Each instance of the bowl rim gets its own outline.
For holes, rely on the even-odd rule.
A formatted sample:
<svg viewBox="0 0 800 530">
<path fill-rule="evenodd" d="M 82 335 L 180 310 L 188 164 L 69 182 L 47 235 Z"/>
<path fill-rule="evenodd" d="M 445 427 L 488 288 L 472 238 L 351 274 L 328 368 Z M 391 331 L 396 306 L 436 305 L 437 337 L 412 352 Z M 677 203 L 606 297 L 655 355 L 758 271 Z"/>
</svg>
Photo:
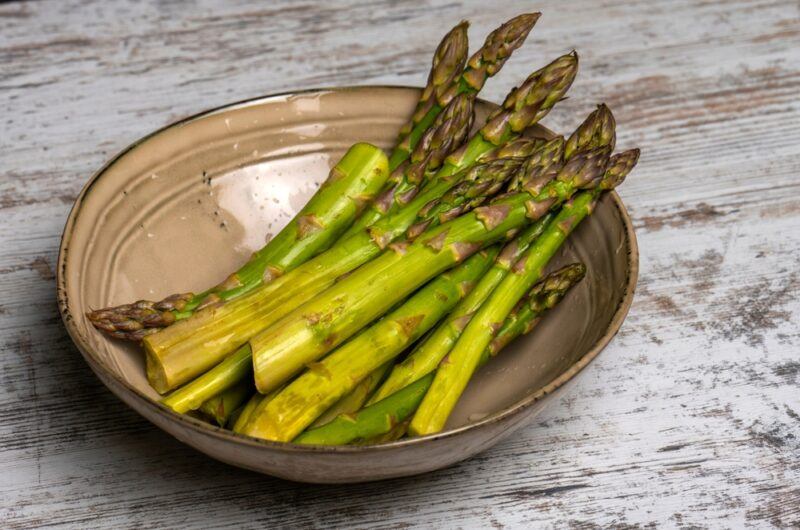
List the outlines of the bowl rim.
<svg viewBox="0 0 800 530">
<path fill-rule="evenodd" d="M 104 377 L 111 378 L 126 395 L 167 420 L 176 421 L 199 435 L 210 436 L 224 441 L 291 453 L 360 453 L 392 450 L 459 436 L 465 433 L 519 414 L 565 384 L 592 362 L 617 334 L 632 305 L 639 272 L 638 244 L 631 219 L 616 191 L 608 193 L 622 221 L 629 248 L 627 255 L 628 271 L 623 295 L 605 332 L 583 356 L 547 384 L 507 407 L 488 415 L 480 420 L 452 429 L 429 435 L 370 445 L 354 446 L 307 445 L 266 440 L 237 433 L 176 412 L 146 396 L 123 378 L 105 367 L 75 324 L 75 317 L 70 310 L 65 275 L 69 257 L 69 246 L 77 219 L 81 212 L 83 201 L 106 171 L 125 155 L 143 143 L 166 130 L 218 113 L 245 106 L 298 95 L 382 89 L 421 93 L 420 87 L 382 84 L 315 88 L 286 91 L 242 100 L 208 109 L 170 123 L 134 141 L 111 158 L 94 173 L 82 188 L 71 208 L 60 240 L 56 271 L 57 303 L 62 320 L 71 339 L 94 372 L 104 375 L 100 379 L 116 396 L 125 402 L 114 386 L 106 384 Z M 478 98 L 481 103 L 497 106 L 497 104 Z M 131 407 L 150 421 L 137 407 Z M 547 132 L 555 134 L 544 126 L 538 125 Z"/>
</svg>

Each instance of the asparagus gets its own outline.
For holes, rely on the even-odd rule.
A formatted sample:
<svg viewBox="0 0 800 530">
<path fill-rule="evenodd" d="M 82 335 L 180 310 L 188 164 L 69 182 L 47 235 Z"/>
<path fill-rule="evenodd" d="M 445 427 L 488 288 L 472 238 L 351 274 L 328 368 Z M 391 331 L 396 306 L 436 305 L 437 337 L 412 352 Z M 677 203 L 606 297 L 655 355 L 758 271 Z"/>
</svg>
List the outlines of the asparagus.
<svg viewBox="0 0 800 530">
<path fill-rule="evenodd" d="M 480 248 L 505 236 L 506 232 L 496 233 L 493 219 L 482 222 L 478 219 L 468 219 L 452 227 L 453 221 L 439 225 L 445 229 L 425 237 L 421 236 L 413 243 L 403 242 L 391 245 L 388 250 L 311 300 L 297 308 L 250 339 L 258 389 L 262 392 L 267 392 L 297 372 L 307 363 L 315 361 L 369 322 L 383 313 L 428 280 L 464 259 Z M 480 174 L 496 174 L 501 178 L 491 180 L 507 180 L 520 167 L 519 159 L 500 159 L 472 168 Z M 517 219 L 511 229 L 518 228 L 523 219 Z M 497 219 L 497 225 L 504 226 L 503 219 Z M 374 238 L 381 239 L 381 235 L 372 234 Z"/>
<path fill-rule="evenodd" d="M 247 263 L 217 286 L 198 294 L 188 293 L 172 295 L 158 302 L 142 300 L 135 303 L 88 312 L 87 316 L 94 326 L 117 338 L 137 341 L 201 309 L 238 296 L 271 279 L 284 273 L 329 247 L 352 222 L 363 206 L 381 190 L 387 178 L 388 162 L 384 153 L 376 147 L 365 143 L 354 144 L 332 169 L 326 181 L 298 214 L 264 247 L 255 253 Z"/>
<path fill-rule="evenodd" d="M 465 144 L 447 157 L 444 164 L 434 178 L 440 178 L 454 173 L 471 165 L 484 156 L 490 156 L 498 151 L 498 147 L 514 140 L 528 127 L 537 122 L 548 113 L 552 106 L 560 100 L 571 85 L 577 72 L 578 58 L 576 53 L 572 52 L 555 60 L 543 68 L 531 74 L 521 86 L 512 90 L 507 96 L 502 107 L 490 116 L 490 120 Z M 350 228 L 345 235 L 351 235 L 374 223 L 382 214 L 383 208 L 373 208 L 360 217 Z M 388 193 L 402 196 L 405 192 L 407 183 L 400 183 L 397 188 Z M 382 196 L 380 203 L 391 207 L 391 197 Z"/>
<path fill-rule="evenodd" d="M 242 299 L 216 309 L 211 315 L 202 313 L 143 340 L 147 351 L 148 378 L 156 390 L 177 386 L 219 362 L 211 371 L 180 389 L 182 401 L 201 402 L 221 391 L 235 384 L 237 380 L 224 378 L 242 375 L 235 368 L 242 360 L 250 358 L 251 350 L 246 343 L 233 355 L 226 359 L 225 340 L 231 342 L 231 337 L 244 336 L 244 341 L 265 326 L 258 320 L 264 315 L 275 318 L 275 314 L 286 314 L 301 302 L 333 284 L 336 279 L 381 252 L 381 248 L 401 235 L 416 217 L 416 212 L 432 197 L 439 196 L 457 182 L 468 181 L 481 188 L 487 180 L 507 181 L 521 165 L 521 159 L 499 159 L 470 168 L 459 174 L 437 180 L 405 209 L 396 215 L 385 218 L 365 232 L 328 251 L 283 277 L 276 280 Z M 239 318 L 233 322 L 216 318 L 225 311 Z M 193 328 L 189 326 L 204 316 L 208 316 L 207 322 Z M 250 302 L 253 297 L 259 297 L 259 305 Z"/>
<path fill-rule="evenodd" d="M 496 286 L 505 276 L 518 258 L 542 232 L 553 215 L 548 213 L 522 232 L 504 248 L 493 267 L 483 276 L 474 290 L 469 294 L 437 329 L 427 338 L 402 362 L 396 365 L 387 379 L 368 403 L 374 403 L 434 370 L 441 359 L 450 350 L 471 316 L 480 306 Z M 564 143 L 563 137 L 558 137 L 540 146 L 526 162 L 525 170 L 520 172 L 516 177 L 518 189 L 524 189 L 525 183 L 531 189 L 544 178 L 552 178 L 552 169 L 560 167 Z"/>
<path fill-rule="evenodd" d="M 466 51 L 466 24 L 462 22 L 447 35 L 438 48 L 434 60 L 434 66 L 416 109 L 409 123 L 401 129 L 399 141 L 390 158 L 390 168 L 395 169 L 407 158 L 423 133 L 452 98 L 459 93 L 464 93 L 474 97 L 482 88 L 488 78 L 498 73 L 515 49 L 521 46 L 541 14 L 533 13 L 520 15 L 506 22 L 489 34 L 481 48 L 469 59 L 465 70 L 457 69 L 460 76 L 456 80 L 456 69 L 449 66 L 458 64 L 455 58 Z M 437 57 L 443 57 L 450 60 L 437 62 Z"/>
<path fill-rule="evenodd" d="M 231 388 L 241 381 L 249 377 L 252 373 L 252 366 L 249 348 L 245 346 L 237 350 L 226 359 L 224 363 L 219 364 L 201 376 L 162 399 L 162 403 L 179 413 L 185 413 L 198 408 L 206 401 Z"/>
<path fill-rule="evenodd" d="M 511 267 L 541 233 L 553 215 L 549 214 L 530 227 L 507 246 L 494 268 L 482 278 L 480 283 L 439 328 L 404 360 L 395 367 L 390 375 L 368 403 L 374 403 L 434 370 L 453 346 L 470 319 L 496 286 L 505 278 Z M 559 137 L 539 147 L 527 162 L 528 169 L 517 174 L 509 186 L 512 191 L 527 189 L 534 194 L 541 194 L 542 188 L 552 177 L 551 172 L 561 167 L 556 162 L 563 155 L 567 161 L 580 151 L 605 146 L 612 148 L 615 142 L 615 125 L 613 117 L 607 106 L 599 105 L 570 136 L 566 143 L 571 151 L 566 152 L 564 141 Z M 555 183 L 548 185 L 553 188 L 559 184 Z"/>
<path fill-rule="evenodd" d="M 616 124 L 613 115 L 608 107 L 604 104 L 599 104 L 596 108 L 573 133 L 568 139 L 565 148 L 564 153 L 565 159 L 569 159 L 577 152 L 591 146 L 608 145 L 613 152 L 616 140 Z"/>
<path fill-rule="evenodd" d="M 396 309 L 320 362 L 309 362 L 307 370 L 267 403 L 260 405 L 252 414 L 244 430 L 244 434 L 273 440 L 290 441 L 306 428 L 322 413 L 379 366 L 389 361 L 439 321 L 468 291 L 493 262 L 498 250 L 494 247 L 483 252 L 479 252 L 451 271 L 437 277 Z"/>
<path fill-rule="evenodd" d="M 520 88 L 512 90 L 506 100 L 506 109 L 494 117 L 489 137 L 481 130 L 470 140 L 456 157 L 451 154 L 435 178 L 407 206 L 375 223 L 369 229 L 342 240 L 327 251 L 292 271 L 226 304 L 201 311 L 143 340 L 147 356 L 147 372 L 150 383 L 161 394 L 190 380 L 216 364 L 258 332 L 272 324 L 321 291 L 331 286 L 337 277 L 350 272 L 375 257 L 414 222 L 419 209 L 431 200 L 443 194 L 462 177 L 457 170 L 473 164 L 478 157 L 513 139 L 528 126 L 544 116 L 563 95 L 574 78 L 577 66 L 577 56 L 573 53 L 559 58 L 530 76 Z"/>
<path fill-rule="evenodd" d="M 431 373 L 405 387 L 376 403 L 367 407 L 355 414 L 342 414 L 323 426 L 307 430 L 295 438 L 293 442 L 299 444 L 335 445 L 344 445 L 359 439 L 368 439 L 384 434 L 390 431 L 412 414 L 419 404 L 433 379 L 434 374 Z"/>
<path fill-rule="evenodd" d="M 235 385 L 206 401 L 199 407 L 199 411 L 214 421 L 220 426 L 224 426 L 236 409 L 237 409 L 255 392 L 253 382 L 249 378 L 245 378 Z"/>
<path fill-rule="evenodd" d="M 265 392 L 276 386 L 301 369 L 304 364 L 315 361 L 430 278 L 463 259 L 482 246 L 496 241 L 546 214 L 555 204 L 566 199 L 577 189 L 593 185 L 605 166 L 609 151 L 607 147 L 578 154 L 567 163 L 555 180 L 542 187 L 538 177 L 532 180 L 531 189 L 507 196 L 487 207 L 482 207 L 427 232 L 410 244 L 397 245 L 306 304 L 300 307 L 251 339 L 256 383 L 258 390 Z"/>
<path fill-rule="evenodd" d="M 326 424 L 343 414 L 351 414 L 355 413 L 361 409 L 367 400 L 382 381 L 394 362 L 390 360 L 372 371 L 353 388 L 350 392 L 346 394 L 329 408 L 312 423 L 310 427 L 318 427 Z"/>
<path fill-rule="evenodd" d="M 397 211 L 413 199 L 424 185 L 428 173 L 438 169 L 448 154 L 462 144 L 472 125 L 474 100 L 463 93 L 451 100 L 442 113 L 438 115 L 432 127 L 428 129 L 413 151 L 410 160 L 393 170 L 384 186 L 384 190 L 366 206 L 365 210 L 341 237 L 346 238 L 360 232 L 391 212 Z"/>
<path fill-rule="evenodd" d="M 262 394 L 257 392 L 252 395 L 243 408 L 233 425 L 231 430 L 240 433 L 249 420 L 252 413 L 266 397 Z"/>
<path fill-rule="evenodd" d="M 435 374 L 431 371 L 418 379 L 393 391 L 372 403 L 357 413 L 342 414 L 324 425 L 306 430 L 293 441 L 303 444 L 338 445 L 345 444 L 360 440 L 373 441 L 377 439 L 382 442 L 401 437 L 405 431 L 405 420 L 413 414 L 432 382 Z M 486 362 L 519 335 L 530 332 L 539 321 L 544 312 L 558 304 L 570 288 L 581 280 L 585 273 L 585 267 L 581 264 L 571 264 L 549 275 L 535 285 L 529 294 L 509 316 L 495 339 L 484 352 L 479 365 Z"/>
<path fill-rule="evenodd" d="M 500 329 L 484 351 L 479 362 L 478 367 L 482 366 L 519 336 L 530 333 L 540 320 L 543 314 L 557 305 L 571 288 L 582 280 L 586 272 L 586 267 L 581 263 L 572 263 L 548 275 L 542 280 L 536 283 L 529 293 L 520 301 L 503 323 Z"/>
<path fill-rule="evenodd" d="M 607 147 L 589 152 L 596 155 L 588 166 L 594 169 L 584 174 L 588 179 L 581 187 L 596 186 L 586 191 L 579 193 L 566 204 L 536 242 L 515 265 L 512 273 L 501 282 L 467 325 L 456 344 L 439 365 L 434 381 L 416 412 L 409 426 L 409 432 L 414 435 L 432 434 L 441 430 L 481 359 L 484 349 L 491 343 L 506 315 L 539 278 L 544 267 L 574 229 L 592 210 L 602 192 L 616 187 L 633 167 L 638 159 L 638 150 L 631 150 L 612 157 L 605 172 L 600 172 L 602 178 L 597 178 L 596 167 L 606 167 Z M 579 153 L 569 161 L 561 173 L 582 157 Z"/>
<path fill-rule="evenodd" d="M 392 153 L 401 153 L 406 156 L 397 155 L 390 158 L 390 170 L 398 168 L 413 151 L 422 134 L 431 124 L 437 116 L 427 116 L 427 110 L 438 102 L 443 102 L 442 109 L 450 102 L 443 99 L 449 89 L 462 74 L 468 56 L 468 39 L 467 30 L 470 24 L 466 21 L 462 21 L 451 29 L 443 38 L 439 44 L 434 54 L 426 86 L 421 93 L 416 109 L 409 122 L 402 127 L 397 139 L 397 144 Z M 414 137 L 410 138 L 411 132 L 416 132 Z M 423 110 L 425 114 L 419 115 Z"/>
</svg>

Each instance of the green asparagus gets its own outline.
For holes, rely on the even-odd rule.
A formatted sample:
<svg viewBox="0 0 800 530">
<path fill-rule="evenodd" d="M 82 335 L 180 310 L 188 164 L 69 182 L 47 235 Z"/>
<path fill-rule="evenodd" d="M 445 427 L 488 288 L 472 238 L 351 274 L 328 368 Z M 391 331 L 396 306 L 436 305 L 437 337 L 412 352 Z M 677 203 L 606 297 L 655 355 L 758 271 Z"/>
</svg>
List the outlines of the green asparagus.
<svg viewBox="0 0 800 530">
<path fill-rule="evenodd" d="M 261 298 L 273 311 L 290 309 L 298 305 L 297 298 L 308 292 L 307 298 L 333 284 L 337 277 L 353 269 L 359 264 L 380 253 L 380 249 L 401 235 L 416 217 L 416 213 L 431 197 L 440 195 L 456 182 L 468 181 L 481 188 L 486 180 L 507 181 L 521 165 L 522 159 L 498 159 L 471 168 L 459 174 L 437 180 L 405 209 L 396 215 L 383 219 L 367 232 L 353 237 L 346 245 L 339 245 L 283 277 L 272 282 L 269 286 L 286 286 L 283 290 L 272 290 L 273 298 Z M 216 380 L 217 376 L 224 378 L 241 374 L 235 368 L 244 359 L 250 357 L 251 349 L 246 343 L 234 355 L 224 358 L 225 351 L 217 341 L 219 336 L 229 340 L 231 333 L 241 333 L 245 330 L 256 332 L 260 327 L 256 319 L 259 314 L 256 307 L 241 304 L 267 289 L 260 289 L 249 296 L 216 309 L 220 312 L 236 308 L 241 319 L 238 327 L 224 328 L 221 322 L 212 319 L 206 328 L 211 336 L 189 333 L 172 347 L 161 351 L 152 348 L 155 340 L 166 335 L 175 336 L 191 319 L 146 339 L 148 376 L 152 385 L 158 390 L 173 381 L 179 380 L 177 376 L 187 377 L 186 373 L 167 372 L 167 368 L 181 363 L 194 372 L 198 372 L 199 352 L 204 352 L 206 363 L 211 352 L 224 360 L 209 372 L 181 388 L 181 399 L 199 403 L 214 396 L 207 391 L 212 388 L 219 392 L 235 384 L 235 379 Z M 309 279 L 304 292 L 301 288 L 303 279 Z M 299 274 L 309 271 L 309 275 L 305 277 Z M 287 298 L 294 293 L 295 299 Z M 288 285 L 285 279 L 293 280 Z M 196 321 L 202 313 L 195 316 Z"/>
<path fill-rule="evenodd" d="M 354 144 L 332 169 L 326 181 L 298 214 L 264 247 L 253 255 L 247 263 L 217 286 L 198 294 L 187 293 L 170 296 L 158 302 L 142 300 L 132 304 L 92 311 L 87 314 L 93 325 L 117 338 L 138 341 L 173 323 L 207 307 L 238 296 L 291 269 L 329 247 L 350 225 L 361 210 L 382 188 L 387 178 L 388 162 L 384 153 L 376 147 L 365 143 Z"/>
<path fill-rule="evenodd" d="M 433 380 L 435 374 L 431 371 L 418 379 L 391 392 L 378 400 L 371 400 L 371 404 L 359 412 L 340 415 L 335 419 L 320 427 L 312 427 L 297 437 L 293 442 L 304 444 L 339 445 L 360 440 L 372 442 L 390 441 L 385 436 L 390 433 L 389 439 L 397 439 L 405 430 L 404 421 L 413 414 Z M 558 304 L 570 288 L 581 280 L 586 270 L 582 264 L 573 264 L 554 272 L 535 285 L 529 294 L 512 313 L 495 339 L 485 351 L 480 362 L 481 366 L 494 356 L 512 340 L 521 334 L 530 332 L 540 319 L 544 312 Z"/>
<path fill-rule="evenodd" d="M 586 157 L 578 153 L 566 164 L 556 180 L 562 182 L 571 181 L 575 188 L 592 188 L 575 196 L 565 205 L 536 242 L 515 265 L 513 271 L 497 287 L 471 320 L 452 349 L 439 365 L 434 381 L 416 412 L 409 426 L 409 432 L 414 435 L 432 434 L 441 430 L 469 380 L 481 360 L 483 352 L 493 339 L 506 316 L 523 296 L 539 278 L 544 267 L 574 229 L 592 210 L 602 192 L 615 187 L 622 181 L 638 160 L 638 150 L 629 151 L 613 157 L 606 165 L 608 146 L 590 151 Z M 563 174 L 578 163 L 583 164 L 587 171 L 580 171 L 582 182 L 574 182 L 574 177 Z"/>
<path fill-rule="evenodd" d="M 512 90 L 504 104 L 504 109 L 493 115 L 490 129 L 480 131 L 455 155 L 450 155 L 434 180 L 407 206 L 371 226 L 369 234 L 363 231 L 341 241 L 325 252 L 296 269 L 220 306 L 213 306 L 144 339 L 148 379 L 157 392 L 164 393 L 190 380 L 216 364 L 258 332 L 287 314 L 304 302 L 331 285 L 336 278 L 351 271 L 373 258 L 395 238 L 400 236 L 414 221 L 419 208 L 434 198 L 444 193 L 454 184 L 459 169 L 473 164 L 478 157 L 513 139 L 528 126 L 543 117 L 564 94 L 574 79 L 577 67 L 577 55 L 573 53 L 561 57 L 531 75 L 520 88 Z"/>
<path fill-rule="evenodd" d="M 305 431 L 293 440 L 297 444 L 337 445 L 344 445 L 359 439 L 367 439 L 387 433 L 412 414 L 424 396 L 435 374 L 431 373 L 426 376 L 354 414 L 344 414 L 340 415 L 330 422 L 322 426 Z"/>
<path fill-rule="evenodd" d="M 478 252 L 454 269 L 436 278 L 396 309 L 321 361 L 307 363 L 308 370 L 298 377 L 269 402 L 258 407 L 252 414 L 244 430 L 245 434 L 272 440 L 290 441 L 307 427 L 330 406 L 347 393 L 376 368 L 392 359 L 439 321 L 471 288 L 492 263 L 499 249 L 493 247 L 486 251 Z"/>
<path fill-rule="evenodd" d="M 393 364 L 392 359 L 372 371 L 353 388 L 350 392 L 346 394 L 335 403 L 316 419 L 311 425 L 312 428 L 324 425 L 330 422 L 342 414 L 351 414 L 355 413 L 361 409 L 367 400 L 382 381 Z"/>
<path fill-rule="evenodd" d="M 500 329 L 484 351 L 478 365 L 480 367 L 497 354 L 516 338 L 522 335 L 530 333 L 547 310 L 551 309 L 561 301 L 569 289 L 581 281 L 586 273 L 586 267 L 581 263 L 572 263 L 548 275 L 543 279 L 535 284 L 529 293 L 521 300 L 504 321 Z"/>
<path fill-rule="evenodd" d="M 488 35 L 483 45 L 469 60 L 465 69 L 459 71 L 460 76 L 457 80 L 453 74 L 455 70 L 448 65 L 457 63 L 454 59 L 462 49 L 457 45 L 446 45 L 448 52 L 441 55 L 451 60 L 442 62 L 442 67 L 436 67 L 436 61 L 427 85 L 423 92 L 411 121 L 401 130 L 399 142 L 390 158 L 390 168 L 395 169 L 407 158 L 424 132 L 450 100 L 461 92 L 474 97 L 482 88 L 488 78 L 498 73 L 515 49 L 522 45 L 541 14 L 533 13 L 516 16 L 503 24 Z M 466 47 L 466 25 L 462 23 L 451 31 L 463 31 L 463 42 Z M 459 34 L 455 39 L 461 45 L 462 39 Z M 436 56 L 440 56 L 438 49 Z"/>
<path fill-rule="evenodd" d="M 237 384 L 202 403 L 198 410 L 203 414 L 214 421 L 220 426 L 225 426 L 233 412 L 241 406 L 255 391 L 252 379 L 244 378 Z"/>
</svg>

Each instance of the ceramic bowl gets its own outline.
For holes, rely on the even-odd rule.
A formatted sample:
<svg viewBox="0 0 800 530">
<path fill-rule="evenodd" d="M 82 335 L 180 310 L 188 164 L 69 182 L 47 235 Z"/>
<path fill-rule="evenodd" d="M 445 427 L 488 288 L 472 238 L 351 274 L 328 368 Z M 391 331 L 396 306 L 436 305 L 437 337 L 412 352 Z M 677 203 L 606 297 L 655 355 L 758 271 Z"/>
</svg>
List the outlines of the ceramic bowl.
<svg viewBox="0 0 800 530">
<path fill-rule="evenodd" d="M 157 426 L 187 444 L 223 462 L 291 480 L 318 483 L 360 482 L 411 475 L 449 466 L 494 445 L 539 414 L 606 345 L 618 331 L 631 304 L 638 271 L 636 242 L 631 222 L 617 194 L 609 193 L 601 200 L 594 214 L 577 229 L 550 267 L 581 260 L 588 266 L 588 275 L 530 336 L 521 338 L 476 374 L 443 433 L 374 446 L 321 447 L 270 442 L 242 436 L 172 411 L 159 404 L 145 377 L 143 356 L 136 346 L 111 340 L 94 329 L 84 315 L 87 310 L 142 299 L 158 299 L 173 292 L 198 291 L 217 282 L 241 264 L 301 208 L 338 158 L 356 141 L 366 141 L 388 149 L 417 101 L 419 89 L 398 87 L 361 87 L 313 90 L 258 98 L 208 111 L 159 130 L 128 147 L 94 175 L 81 192 L 66 222 L 58 262 L 58 303 L 67 331 L 93 371 L 114 394 Z M 477 123 L 496 106 L 481 100 L 477 106 Z M 539 126 L 530 134 L 546 136 L 553 134 Z"/>
</svg>

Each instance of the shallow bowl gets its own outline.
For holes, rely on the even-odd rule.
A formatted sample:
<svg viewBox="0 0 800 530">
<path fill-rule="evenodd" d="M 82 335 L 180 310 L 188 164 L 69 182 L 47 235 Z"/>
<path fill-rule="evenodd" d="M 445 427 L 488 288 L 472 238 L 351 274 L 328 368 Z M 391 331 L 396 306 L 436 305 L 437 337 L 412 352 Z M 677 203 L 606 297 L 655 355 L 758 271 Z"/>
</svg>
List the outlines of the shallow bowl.
<svg viewBox="0 0 800 530">
<path fill-rule="evenodd" d="M 411 475 L 438 469 L 467 458 L 495 444 L 529 422 L 573 382 L 574 376 L 598 355 L 618 331 L 631 304 L 638 271 L 637 245 L 630 220 L 616 192 L 603 197 L 593 215 L 579 227 L 553 262 L 551 268 L 581 259 L 589 267 L 586 279 L 528 336 L 521 338 L 475 375 L 443 433 L 374 446 L 321 447 L 271 442 L 242 436 L 172 411 L 158 403 L 145 378 L 143 356 L 137 347 L 109 339 L 94 329 L 84 315 L 87 310 L 142 299 L 157 299 L 174 292 L 201 291 L 237 268 L 302 207 L 335 162 L 355 141 L 366 141 L 388 149 L 416 103 L 420 90 L 400 87 L 363 87 L 313 90 L 258 98 L 205 112 L 161 129 L 129 146 L 95 174 L 81 192 L 69 216 L 60 247 L 57 282 L 59 307 L 67 330 L 93 371 L 114 394 L 157 426 L 183 442 L 223 462 L 291 480 L 318 483 L 359 482 Z M 476 123 L 496 106 L 479 100 Z M 546 137 L 553 134 L 540 126 L 529 133 Z"/>
</svg>

